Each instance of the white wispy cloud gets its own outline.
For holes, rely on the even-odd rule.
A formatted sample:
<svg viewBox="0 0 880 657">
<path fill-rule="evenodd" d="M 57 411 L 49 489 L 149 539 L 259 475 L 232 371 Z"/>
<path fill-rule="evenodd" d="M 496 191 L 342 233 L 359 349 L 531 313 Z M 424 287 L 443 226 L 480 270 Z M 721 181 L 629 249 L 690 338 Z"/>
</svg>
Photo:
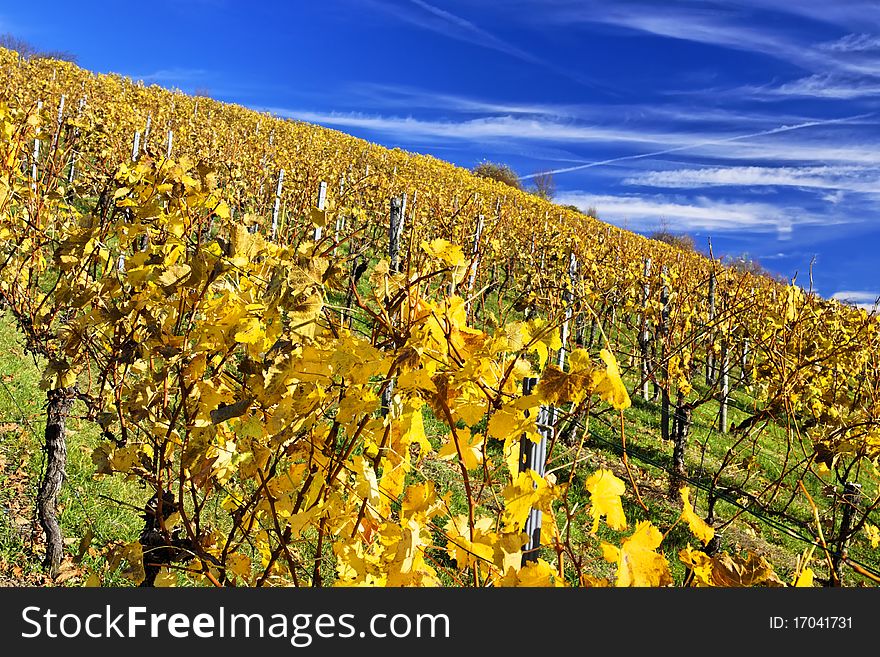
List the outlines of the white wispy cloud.
<svg viewBox="0 0 880 657">
<path fill-rule="evenodd" d="M 633 229 L 643 231 L 655 229 L 661 219 L 667 221 L 673 230 L 685 232 L 698 231 L 710 231 L 716 233 L 727 233 L 745 231 L 756 233 L 775 233 L 779 239 L 787 239 L 797 225 L 833 224 L 835 220 L 827 216 L 821 217 L 814 216 L 800 208 L 785 208 L 770 204 L 720 200 L 702 196 L 693 198 L 671 197 L 667 195 L 595 195 L 584 192 L 566 192 L 560 194 L 556 201 L 562 204 L 571 204 L 583 209 L 591 207 L 597 208 L 601 219 Z"/>
<path fill-rule="evenodd" d="M 846 191 L 876 194 L 880 194 L 880 171 L 872 167 L 852 166 L 785 167 L 708 167 L 644 172 L 624 179 L 623 184 L 671 188 L 694 188 L 716 186 L 782 186 L 826 190 Z M 832 197 L 827 200 L 839 201 L 840 197 Z"/>
<path fill-rule="evenodd" d="M 454 117 L 454 107 L 479 107 L 511 110 L 508 114 L 470 118 L 468 111 L 459 113 L 466 119 L 431 119 L 356 112 L 329 112 L 269 107 L 254 107 L 280 116 L 346 130 L 369 130 L 399 143 L 476 143 L 493 152 L 529 153 L 528 157 L 541 158 L 539 150 L 547 155 L 545 162 L 565 162 L 549 169 L 552 174 L 562 174 L 612 165 L 617 176 L 622 172 L 628 183 L 675 187 L 746 184 L 754 180 L 754 190 L 780 185 L 830 190 L 832 203 L 839 190 L 874 193 L 870 187 L 879 177 L 872 172 L 880 165 L 880 144 L 863 132 L 874 127 L 857 117 L 801 122 L 733 135 L 704 131 L 703 114 L 698 108 L 691 111 L 692 125 L 676 121 L 678 112 L 669 108 L 656 111 L 646 108 L 639 119 L 608 124 L 608 116 L 625 117 L 627 110 L 615 111 L 613 106 L 599 104 L 595 111 L 604 116 L 605 124 L 598 117 L 557 117 L 554 109 L 449 96 L 445 102 Z M 683 169 L 681 161 L 693 163 L 683 171 L 633 174 L 620 165 L 643 163 L 659 164 L 667 153 L 679 155 L 678 169 Z M 589 145 L 591 151 L 600 148 L 630 153 L 601 160 L 578 160 L 577 147 Z M 768 124 L 769 115 L 751 116 L 754 127 Z M 707 122 L 718 113 L 710 107 L 705 116 Z M 742 128 L 752 127 L 748 118 L 742 121 Z M 526 181 L 537 174 L 530 172 L 521 176 Z M 737 117 L 730 115 L 730 123 L 738 125 Z M 705 169 L 706 173 L 692 173 L 695 168 Z M 424 94 L 424 103 L 430 102 L 430 94 Z M 838 133 L 845 128 L 853 133 Z M 530 114 L 533 109 L 544 114 Z"/>
<path fill-rule="evenodd" d="M 281 108 L 263 108 L 280 116 L 318 124 L 366 129 L 400 136 L 411 137 L 474 140 L 510 139 L 539 140 L 550 142 L 601 142 L 621 144 L 625 143 L 642 145 L 680 143 L 682 134 L 640 131 L 623 128 L 604 127 L 535 117 L 511 116 L 496 116 L 457 121 L 443 121 L 419 119 L 412 117 L 400 117 L 338 112 L 325 113 Z"/>
<path fill-rule="evenodd" d="M 799 139 L 757 140 L 747 140 L 721 145 L 700 148 L 699 153 L 725 161 L 765 162 L 780 165 L 789 163 L 800 164 L 864 165 L 868 166 L 880 164 L 880 147 L 873 135 L 857 132 L 850 135 L 821 134 L 811 139 L 804 135 Z"/>
<path fill-rule="evenodd" d="M 402 85 L 362 82 L 351 85 L 350 90 L 361 106 L 366 105 L 381 108 L 410 108 L 429 109 L 464 114 L 491 114 L 541 116 L 559 118 L 571 118 L 581 116 L 588 112 L 594 112 L 592 106 L 548 103 L 496 101 L 483 98 L 423 89 Z"/>
<path fill-rule="evenodd" d="M 694 3 L 627 0 L 611 3 L 598 0 L 560 0 L 549 6 L 538 0 L 524 0 L 535 9 L 537 19 L 556 25 L 587 24 L 608 25 L 656 36 L 711 45 L 727 49 L 757 53 L 793 64 L 812 73 L 832 69 L 848 70 L 852 64 L 846 59 L 834 56 L 826 51 L 820 51 L 812 44 L 802 40 L 794 27 L 782 20 L 771 27 L 754 21 L 753 11 L 741 4 L 710 5 Z M 756 3 L 750 9 L 765 9 L 793 13 L 784 3 Z"/>
<path fill-rule="evenodd" d="M 820 49 L 835 52 L 860 52 L 880 50 L 880 35 L 870 34 L 858 34 L 850 33 L 836 40 L 819 44 Z"/>
<path fill-rule="evenodd" d="M 194 68 L 174 67 L 173 68 L 161 69 L 149 73 L 141 74 L 134 74 L 130 76 L 133 79 L 148 82 L 189 82 L 201 80 L 208 74 L 207 70 Z"/>
<path fill-rule="evenodd" d="M 841 202 L 844 198 L 846 194 L 843 190 L 838 189 L 830 193 L 823 195 L 822 199 L 832 204 L 837 204 Z"/>
<path fill-rule="evenodd" d="M 853 98 L 869 90 L 880 76 L 880 60 L 874 48 L 880 31 L 880 4 L 871 0 L 849 0 L 845 2 L 801 0 L 738 0 L 734 2 L 701 3 L 671 0 L 662 3 L 649 0 L 555 0 L 551 4 L 540 0 L 517 0 L 522 9 L 518 14 L 549 29 L 580 27 L 591 29 L 610 27 L 648 36 L 699 43 L 729 50 L 748 52 L 794 65 L 807 74 L 804 80 L 786 91 L 818 96 L 821 90 L 827 98 Z M 811 77 L 832 75 L 855 77 L 863 90 L 857 94 L 846 95 L 843 86 L 826 85 L 821 89 Z M 826 32 L 847 28 L 850 33 L 820 44 L 814 42 L 815 27 L 808 29 L 805 19 L 824 26 Z M 769 12 L 776 16 L 787 15 L 797 20 L 761 20 L 761 15 Z M 856 27 L 860 29 L 859 34 L 852 31 Z"/>
<path fill-rule="evenodd" d="M 788 125 L 753 133 L 720 138 L 706 139 L 658 151 L 623 156 L 596 161 L 574 166 L 555 169 L 545 172 L 553 175 L 566 173 L 628 161 L 650 158 L 683 151 L 695 150 L 708 146 L 717 146 L 739 141 L 758 138 L 807 128 L 844 123 L 870 116 L 873 114 L 864 114 L 838 119 L 830 119 L 804 122 L 796 125 Z M 532 174 L 523 178 L 530 178 L 539 174 Z"/>
<path fill-rule="evenodd" d="M 358 82 L 348 86 L 346 96 L 353 106 L 360 108 L 394 109 L 398 108 L 425 109 L 454 114 L 523 115 L 585 121 L 600 125 L 612 116 L 618 125 L 626 125 L 637 131 L 644 125 L 687 126 L 690 133 L 708 126 L 753 126 L 757 128 L 777 126 L 780 122 L 797 123 L 807 121 L 808 117 L 778 110 L 764 111 L 759 107 L 745 110 L 729 107 L 699 106 L 692 103 L 674 104 L 611 102 L 600 102 L 594 99 L 580 103 L 555 103 L 507 100 L 498 100 L 477 96 L 470 96 L 404 85 Z"/>
<path fill-rule="evenodd" d="M 878 309 L 878 299 L 880 299 L 880 292 L 874 291 L 837 291 L 830 298 L 862 308 L 869 311 Z"/>
<path fill-rule="evenodd" d="M 844 100 L 880 96 L 880 78 L 869 76 L 855 77 L 828 73 L 826 74 L 815 74 L 780 84 L 755 87 L 745 87 L 738 89 L 735 93 L 746 93 L 757 98 L 764 97 L 768 98 L 777 97 L 809 97 Z"/>
<path fill-rule="evenodd" d="M 795 2 L 791 0 L 739 0 L 742 4 L 750 6 L 760 10 L 769 10 L 779 13 L 808 18 L 816 22 L 830 26 L 838 26 L 853 30 L 862 30 L 875 28 L 880 26 L 880 7 L 875 0 L 839 0 L 835 1 L 821 0 L 799 0 Z"/>
</svg>

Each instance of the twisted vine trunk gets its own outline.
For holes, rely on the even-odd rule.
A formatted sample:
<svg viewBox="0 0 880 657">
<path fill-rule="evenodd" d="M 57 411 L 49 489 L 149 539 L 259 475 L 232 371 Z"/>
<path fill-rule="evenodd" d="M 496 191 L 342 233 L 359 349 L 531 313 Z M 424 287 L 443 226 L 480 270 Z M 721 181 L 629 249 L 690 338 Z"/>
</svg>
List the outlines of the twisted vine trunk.
<svg viewBox="0 0 880 657">
<path fill-rule="evenodd" d="M 669 488 L 669 497 L 676 497 L 687 476 L 687 470 L 685 462 L 685 451 L 691 424 L 692 408 L 683 402 L 683 395 L 679 391 L 674 413 L 672 431 L 673 449 L 672 470 Z"/>
<path fill-rule="evenodd" d="M 74 400 L 73 388 L 60 388 L 47 391 L 48 410 L 44 436 L 46 456 L 46 466 L 37 498 L 37 505 L 40 523 L 46 538 L 46 553 L 43 565 L 48 569 L 50 576 L 55 577 L 58 573 L 63 556 L 63 538 L 57 515 L 57 501 L 66 472 L 66 420 L 72 408 Z"/>
<path fill-rule="evenodd" d="M 833 571 L 830 580 L 830 586 L 842 586 L 842 572 L 841 565 L 846 553 L 846 545 L 852 534 L 852 522 L 861 498 L 861 485 L 853 482 L 847 482 L 844 487 L 842 498 L 843 504 L 843 512 L 837 540 L 836 551 L 832 558 Z"/>
</svg>

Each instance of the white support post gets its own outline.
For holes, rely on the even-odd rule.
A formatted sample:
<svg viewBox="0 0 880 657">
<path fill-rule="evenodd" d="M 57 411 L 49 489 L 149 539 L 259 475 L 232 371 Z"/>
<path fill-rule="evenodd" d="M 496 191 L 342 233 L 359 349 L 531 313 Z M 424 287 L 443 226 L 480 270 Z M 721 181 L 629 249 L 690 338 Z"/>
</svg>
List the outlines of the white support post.
<svg viewBox="0 0 880 657">
<path fill-rule="evenodd" d="M 390 270 L 394 272 L 400 272 L 400 240 L 403 232 L 406 203 L 406 193 L 399 197 L 391 198 L 391 206 L 389 226 L 389 248 Z"/>
<path fill-rule="evenodd" d="M 668 355 L 668 342 L 670 310 L 670 291 L 668 285 L 665 281 L 667 270 L 665 264 L 661 269 L 661 278 L 663 282 L 660 299 L 662 305 L 660 326 L 662 371 L 661 402 L 661 437 L 664 442 L 670 439 L 670 389 Z"/>
<path fill-rule="evenodd" d="M 719 427 L 720 433 L 724 434 L 728 433 L 728 416 L 729 394 L 729 362 L 728 343 L 726 338 L 722 341 L 721 350 L 721 368 L 720 375 L 721 383 L 719 411 Z"/>
<path fill-rule="evenodd" d="M 412 199 L 410 203 L 410 211 L 411 219 L 415 219 L 415 210 L 418 198 L 418 192 L 417 190 L 412 193 Z"/>
<path fill-rule="evenodd" d="M 542 405 L 539 409 L 536 423 L 541 437 L 537 445 L 524 435 L 521 437 L 519 463 L 519 473 L 531 470 L 541 477 L 545 475 L 546 453 L 548 444 L 552 438 L 553 428 L 550 422 L 549 408 Z M 536 508 L 532 508 L 526 521 L 524 530 L 528 537 L 528 542 L 523 549 L 521 565 L 525 566 L 530 562 L 537 562 L 542 522 L 542 511 Z M 523 382 L 523 396 L 531 394 L 537 384 L 537 377 L 527 377 Z"/>
<path fill-rule="evenodd" d="M 651 267 L 651 258 L 646 258 L 644 264 L 643 279 L 643 290 L 642 305 L 643 311 L 641 315 L 639 341 L 641 358 L 642 396 L 645 400 L 649 399 L 649 378 L 650 374 L 649 361 L 649 346 L 650 336 L 648 328 L 647 315 L 647 307 L 650 295 L 650 284 L 649 279 Z"/>
<path fill-rule="evenodd" d="M 79 154 L 75 143 L 71 156 L 70 168 L 69 169 L 67 181 L 69 185 L 73 183 L 75 179 L 75 170 Z M 86 102 L 84 97 L 80 99 L 78 104 L 77 119 L 80 118 L 84 110 Z M 80 132 L 79 128 L 74 128 L 74 135 L 75 139 L 79 137 Z"/>
<path fill-rule="evenodd" d="M 406 193 L 399 197 L 392 197 L 390 201 L 389 232 L 389 241 L 388 252 L 391 272 L 398 272 L 400 268 L 399 250 L 404 221 L 404 215 L 406 204 Z M 396 379 L 392 378 L 383 391 L 380 404 L 382 415 L 387 416 L 391 413 Z M 392 319 L 395 324 L 398 320 Z"/>
<path fill-rule="evenodd" d="M 337 216 L 335 224 L 334 241 L 333 254 L 336 254 L 337 247 L 339 240 L 339 234 L 345 230 L 345 224 L 346 222 L 345 217 L 340 211 Z M 346 177 L 344 173 L 340 179 L 339 194 L 339 198 L 340 200 L 337 206 L 341 205 L 341 200 L 344 198 Z"/>
<path fill-rule="evenodd" d="M 471 256 L 471 264 L 468 279 L 468 300 L 466 306 L 466 313 L 470 317 L 471 305 L 470 297 L 473 291 L 477 271 L 479 264 L 479 244 L 484 226 L 484 214 L 477 217 L 475 233 L 472 243 Z"/>
<path fill-rule="evenodd" d="M 326 206 L 327 190 L 327 184 L 325 181 L 321 181 L 319 185 L 317 206 L 316 206 L 319 211 L 324 211 Z M 313 241 L 316 243 L 322 239 L 322 226 L 316 226 L 314 230 Z"/>
<path fill-rule="evenodd" d="M 705 379 L 707 386 L 714 385 L 716 377 L 715 368 L 716 368 L 714 354 L 712 350 L 714 345 L 714 323 L 716 311 L 715 304 L 716 282 L 715 271 L 710 274 L 708 294 L 708 330 L 707 334 L 710 344 L 707 350 Z"/>
<path fill-rule="evenodd" d="M 284 175 L 284 170 L 280 168 L 276 188 L 272 218 L 271 235 L 272 241 L 276 238 L 278 226 L 282 188 Z"/>
</svg>

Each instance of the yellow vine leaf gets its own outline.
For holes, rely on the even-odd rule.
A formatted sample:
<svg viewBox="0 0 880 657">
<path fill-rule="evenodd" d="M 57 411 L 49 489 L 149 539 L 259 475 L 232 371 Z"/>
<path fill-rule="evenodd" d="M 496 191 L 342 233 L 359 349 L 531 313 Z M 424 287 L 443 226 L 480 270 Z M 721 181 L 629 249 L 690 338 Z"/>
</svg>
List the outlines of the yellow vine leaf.
<svg viewBox="0 0 880 657">
<path fill-rule="evenodd" d="M 638 523 L 633 534 L 624 540 L 620 548 L 604 543 L 602 544 L 603 556 L 608 561 L 617 563 L 617 574 L 615 586 L 620 587 L 656 587 L 672 585 L 673 580 L 665 557 L 656 551 L 662 541 L 663 537 L 659 530 L 648 521 L 643 521 Z"/>
<path fill-rule="evenodd" d="M 439 586 L 435 571 L 426 561 L 424 557 L 425 547 L 430 544 L 430 532 L 415 519 L 411 519 L 398 526 L 389 526 L 388 530 L 379 537 L 385 548 L 384 564 L 387 586 Z"/>
<path fill-rule="evenodd" d="M 416 517 L 425 522 L 443 511 L 443 500 L 439 500 L 436 495 L 434 482 L 427 481 L 420 484 L 411 485 L 406 489 L 401 509 L 401 515 L 405 518 Z"/>
<path fill-rule="evenodd" d="M 691 583 L 694 586 L 710 586 L 712 574 L 712 559 L 704 553 L 689 546 L 679 551 L 679 560 L 692 571 L 692 579 Z"/>
<path fill-rule="evenodd" d="M 154 585 L 159 588 L 176 587 L 178 583 L 177 574 L 166 567 L 162 567 L 154 580 Z"/>
<path fill-rule="evenodd" d="M 536 318 L 527 322 L 526 329 L 528 335 L 527 340 L 535 342 L 531 345 L 531 350 L 535 351 L 539 357 L 539 364 L 543 366 L 547 361 L 550 349 L 557 350 L 562 347 L 558 328 L 554 328 L 548 331 L 546 328 L 547 321 L 541 318 Z"/>
<path fill-rule="evenodd" d="M 231 214 L 229 205 L 225 201 L 221 201 L 214 209 L 214 212 L 217 217 L 221 219 L 230 219 Z"/>
<path fill-rule="evenodd" d="M 468 516 L 460 515 L 453 518 L 447 533 L 448 539 L 446 549 L 450 557 L 455 560 L 458 568 L 472 567 L 478 563 L 491 564 L 495 559 L 495 548 L 493 547 L 494 523 L 492 518 L 485 517 L 477 519 L 474 523 L 473 532 L 470 530 Z"/>
<path fill-rule="evenodd" d="M 690 492 L 689 487 L 685 486 L 680 489 L 680 493 L 683 504 L 681 519 L 687 523 L 692 533 L 705 545 L 709 543 L 714 536 L 714 529 L 710 526 L 694 512 L 690 499 Z"/>
<path fill-rule="evenodd" d="M 605 515 L 608 526 L 615 530 L 621 530 L 626 528 L 627 524 L 620 497 L 625 493 L 625 485 L 623 481 L 615 476 L 610 470 L 604 469 L 592 474 L 585 483 L 585 487 L 590 493 L 591 506 L 590 513 L 594 520 L 591 532 L 595 533 L 598 529 L 601 516 Z"/>
<path fill-rule="evenodd" d="M 729 554 L 725 552 L 712 556 L 688 547 L 679 552 L 679 560 L 694 571 L 694 583 L 698 586 L 725 587 L 725 588 L 758 586 L 779 587 L 785 586 L 765 558 L 751 553 L 744 557 Z"/>
<path fill-rule="evenodd" d="M 397 499 L 404 491 L 407 473 L 411 470 L 410 453 L 410 448 L 413 443 L 419 444 L 421 453 L 430 452 L 431 446 L 425 434 L 423 419 L 421 409 L 408 405 L 391 427 L 389 448 L 385 451 L 382 461 L 383 472 L 379 484 L 383 494 L 392 499 Z"/>
<path fill-rule="evenodd" d="M 521 530 L 524 526 L 532 508 L 535 497 L 535 493 L 531 471 L 519 473 L 514 481 L 503 490 L 502 495 L 505 501 L 504 522 L 505 529 Z"/>
<path fill-rule="evenodd" d="M 108 567 L 111 572 L 117 569 L 124 561 L 125 565 L 120 574 L 137 586 L 145 580 L 143 547 L 137 540 L 130 543 L 118 545 L 112 548 L 108 554 Z"/>
<path fill-rule="evenodd" d="M 352 466 L 356 480 L 355 489 L 358 496 L 367 502 L 369 506 L 378 507 L 381 503 L 381 494 L 379 490 L 376 474 L 370 462 L 361 455 L 357 455 L 352 458 Z"/>
<path fill-rule="evenodd" d="M 502 586 L 531 587 L 566 587 L 565 581 L 559 577 L 558 573 L 555 567 L 544 559 L 539 559 L 535 562 L 530 562 L 517 572 L 510 571 L 510 576 L 502 580 Z"/>
<path fill-rule="evenodd" d="M 166 269 L 156 280 L 159 285 L 165 288 L 173 288 L 184 282 L 189 278 L 192 268 L 186 264 L 173 264 Z"/>
<path fill-rule="evenodd" d="M 312 224 L 316 226 L 322 227 L 326 226 L 327 222 L 327 212 L 324 210 L 320 210 L 316 207 L 312 207 L 309 214 L 309 219 Z"/>
<path fill-rule="evenodd" d="M 724 553 L 713 557 L 713 580 L 720 586 L 748 586 L 763 585 L 771 587 L 780 587 L 785 585 L 778 577 L 770 564 L 764 557 L 750 553 L 744 558 Z"/>
<path fill-rule="evenodd" d="M 605 372 L 597 371 L 592 373 L 593 387 L 594 391 L 605 401 L 618 410 L 624 410 L 632 404 L 625 386 L 622 381 L 617 363 L 613 355 L 607 349 L 602 349 L 599 354 L 606 366 Z"/>
<path fill-rule="evenodd" d="M 50 361 L 45 368 L 41 382 L 40 387 L 45 390 L 51 390 L 72 387 L 76 382 L 76 372 L 68 363 L 61 361 Z"/>
<path fill-rule="evenodd" d="M 461 246 L 454 244 L 442 238 L 438 238 L 429 242 L 423 241 L 421 245 L 424 251 L 430 255 L 442 261 L 451 267 L 457 267 L 464 264 L 465 257 Z"/>
<path fill-rule="evenodd" d="M 247 555 L 240 552 L 236 552 L 228 557 L 226 563 L 227 567 L 227 571 L 246 581 L 250 578 L 251 572 L 251 560 Z"/>
<path fill-rule="evenodd" d="M 481 434 L 471 434 L 468 428 L 456 429 L 459 441 L 457 449 L 454 436 L 450 435 L 448 441 L 438 452 L 438 456 L 442 459 L 449 460 L 458 460 L 458 451 L 460 448 L 462 461 L 466 469 L 470 470 L 475 468 L 482 464 L 483 457 L 481 448 L 484 441 Z"/>
<path fill-rule="evenodd" d="M 607 542 L 602 542 L 600 546 L 605 560 L 610 563 L 614 563 L 618 561 L 621 555 L 620 548 Z"/>
<path fill-rule="evenodd" d="M 505 510 L 503 516 L 503 523 L 506 531 L 519 531 L 523 529 L 531 509 L 547 507 L 554 494 L 552 489 L 545 479 L 531 470 L 527 470 L 518 474 L 514 481 L 501 492 L 505 502 Z"/>
<path fill-rule="evenodd" d="M 238 331 L 234 334 L 234 340 L 239 343 L 254 344 L 260 342 L 264 339 L 265 335 L 259 319 L 252 317 L 247 317 L 240 323 Z"/>
<path fill-rule="evenodd" d="M 541 437 L 534 431 L 535 426 L 533 421 L 526 417 L 523 412 L 515 408 L 506 407 L 499 410 L 493 414 L 488 424 L 487 431 L 489 436 L 497 439 L 504 440 L 512 437 L 518 439 L 524 432 L 536 443 Z"/>
<path fill-rule="evenodd" d="M 812 569 L 808 567 L 804 567 L 798 575 L 794 583 L 794 587 L 812 587 L 814 580 L 814 573 Z"/>
<path fill-rule="evenodd" d="M 569 368 L 571 373 L 590 373 L 595 369 L 588 349 L 576 348 L 570 352 L 568 359 Z"/>
<path fill-rule="evenodd" d="M 115 449 L 109 457 L 109 462 L 114 472 L 129 472 L 135 466 L 139 464 L 139 452 L 138 445 L 132 444 L 122 448 Z"/>
<path fill-rule="evenodd" d="M 540 542 L 541 545 L 553 546 L 562 543 L 564 539 L 561 535 L 554 514 L 545 514 L 542 519 Z"/>
<path fill-rule="evenodd" d="M 555 405 L 566 401 L 578 404 L 590 393 L 590 379 L 588 375 L 576 372 L 566 373 L 552 365 L 546 368 L 541 377 L 536 393 L 541 403 L 548 405 Z"/>
<path fill-rule="evenodd" d="M 398 378 L 396 387 L 400 390 L 409 390 L 422 391 L 428 394 L 437 394 L 437 388 L 431 377 L 431 373 L 427 369 L 422 368 L 403 372 Z"/>
</svg>

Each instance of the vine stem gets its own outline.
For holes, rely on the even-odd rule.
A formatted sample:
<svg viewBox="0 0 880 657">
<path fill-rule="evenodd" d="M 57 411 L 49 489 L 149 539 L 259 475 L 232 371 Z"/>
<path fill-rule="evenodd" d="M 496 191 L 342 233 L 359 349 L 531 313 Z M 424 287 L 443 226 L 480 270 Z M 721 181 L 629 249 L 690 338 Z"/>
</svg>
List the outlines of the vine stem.
<svg viewBox="0 0 880 657">
<path fill-rule="evenodd" d="M 640 505 L 643 510 L 650 513 L 649 510 L 643 501 L 633 475 L 629 466 L 627 455 L 624 422 L 624 417 L 623 410 L 620 410 L 620 425 L 622 449 L 622 461 L 634 490 L 638 504 Z"/>
<path fill-rule="evenodd" d="M 836 573 L 834 568 L 832 559 L 827 546 L 822 529 L 818 509 L 815 503 L 803 484 L 803 479 L 798 479 L 798 485 L 806 497 L 808 502 L 811 507 L 816 525 L 820 542 L 829 565 L 829 573 L 832 580 L 836 579 Z"/>
</svg>

